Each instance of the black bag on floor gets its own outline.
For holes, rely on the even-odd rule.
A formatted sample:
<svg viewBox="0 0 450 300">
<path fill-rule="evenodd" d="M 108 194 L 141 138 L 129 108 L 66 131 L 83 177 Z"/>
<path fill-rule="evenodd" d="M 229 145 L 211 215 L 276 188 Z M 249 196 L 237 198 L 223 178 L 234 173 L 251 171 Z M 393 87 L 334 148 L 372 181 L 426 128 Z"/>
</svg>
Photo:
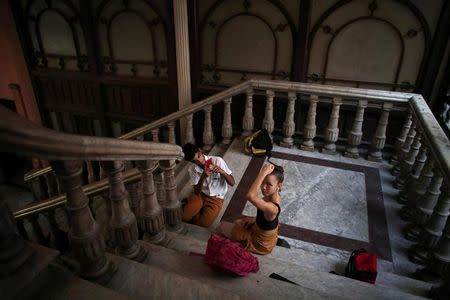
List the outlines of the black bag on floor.
<svg viewBox="0 0 450 300">
<path fill-rule="evenodd" d="M 266 129 L 261 129 L 250 135 L 244 139 L 244 153 L 251 154 L 255 156 L 266 156 L 270 157 L 272 152 L 273 145 L 271 137 Z"/>
</svg>

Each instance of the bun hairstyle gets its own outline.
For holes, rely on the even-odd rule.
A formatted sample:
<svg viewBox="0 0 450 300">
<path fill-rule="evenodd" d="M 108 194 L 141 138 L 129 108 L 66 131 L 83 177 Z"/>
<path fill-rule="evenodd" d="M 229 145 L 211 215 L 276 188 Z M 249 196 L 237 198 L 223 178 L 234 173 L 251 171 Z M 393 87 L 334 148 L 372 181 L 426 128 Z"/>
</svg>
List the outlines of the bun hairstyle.
<svg viewBox="0 0 450 300">
<path fill-rule="evenodd" d="M 278 182 L 282 183 L 284 180 L 284 169 L 283 167 L 276 164 L 275 164 L 269 160 L 268 161 L 269 163 L 273 165 L 274 165 L 274 169 L 270 175 L 274 175 L 277 178 Z"/>
</svg>

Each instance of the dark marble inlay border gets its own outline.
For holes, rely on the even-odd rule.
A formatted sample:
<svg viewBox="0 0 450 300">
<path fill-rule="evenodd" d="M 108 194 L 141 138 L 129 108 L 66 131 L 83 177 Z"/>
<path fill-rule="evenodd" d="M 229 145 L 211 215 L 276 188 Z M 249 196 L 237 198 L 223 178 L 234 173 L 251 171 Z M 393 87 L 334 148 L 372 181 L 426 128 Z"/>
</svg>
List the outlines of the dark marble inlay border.
<svg viewBox="0 0 450 300">
<path fill-rule="evenodd" d="M 352 251 L 359 248 L 364 248 L 375 253 L 381 258 L 385 260 L 392 261 L 392 256 L 391 251 L 383 198 L 379 170 L 376 168 L 326 160 L 276 152 L 273 152 L 272 157 L 280 159 L 352 171 L 364 173 L 365 178 L 367 209 L 368 213 L 369 243 L 357 240 L 321 232 L 315 231 L 286 224 L 281 224 L 280 229 L 280 235 L 307 242 L 335 248 L 347 251 Z M 264 162 L 265 158 L 257 157 L 253 157 L 250 162 L 223 216 L 222 220 L 231 222 L 241 217 L 246 204 L 245 195 Z"/>
</svg>

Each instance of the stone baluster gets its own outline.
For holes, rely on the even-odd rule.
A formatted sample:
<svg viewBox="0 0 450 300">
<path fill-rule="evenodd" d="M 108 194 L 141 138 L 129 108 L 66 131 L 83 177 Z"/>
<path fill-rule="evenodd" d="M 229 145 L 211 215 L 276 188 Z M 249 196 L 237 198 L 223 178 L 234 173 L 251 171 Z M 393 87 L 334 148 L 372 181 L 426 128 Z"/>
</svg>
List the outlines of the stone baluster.
<svg viewBox="0 0 450 300">
<path fill-rule="evenodd" d="M 175 160 L 164 160 L 160 162 L 160 167 L 164 172 L 164 179 L 166 199 L 164 206 L 163 206 L 165 221 L 170 230 L 175 231 L 180 231 L 183 229 L 182 222 L 182 213 L 181 204 L 178 198 L 174 172 L 175 164 Z"/>
<path fill-rule="evenodd" d="M 138 238 L 138 230 L 136 217 L 129 208 L 128 193 L 124 186 L 122 175 L 124 165 L 122 161 L 106 161 L 101 163 L 104 169 L 108 172 L 108 176 L 110 187 L 110 196 L 112 215 L 110 223 L 114 236 L 115 241 L 117 245 L 117 253 L 132 260 L 143 261 L 147 255 L 147 251 L 137 242 Z"/>
<path fill-rule="evenodd" d="M 159 203 L 162 207 L 165 207 L 166 205 L 166 192 L 165 188 L 163 172 L 160 169 L 154 176 L 154 182 L 156 186 L 156 189 L 157 199 Z"/>
<path fill-rule="evenodd" d="M 294 135 L 295 131 L 295 124 L 294 120 L 295 108 L 295 104 L 297 97 L 296 93 L 294 92 L 288 92 L 288 103 L 285 120 L 283 124 L 283 139 L 280 143 L 281 146 L 289 148 L 293 147 L 294 143 L 294 141 L 292 137 Z"/>
<path fill-rule="evenodd" d="M 305 151 L 314 151 L 314 143 L 313 139 L 315 138 L 316 132 L 316 111 L 317 107 L 318 97 L 317 95 L 310 95 L 309 107 L 306 122 L 304 128 L 304 136 L 303 141 L 300 148 Z"/>
<path fill-rule="evenodd" d="M 446 276 L 450 276 L 449 271 L 450 273 L 450 218 L 447 217 L 447 222 L 442 233 L 441 237 L 434 248 L 430 252 L 428 258 L 428 266 L 427 270 L 433 274 L 440 275 L 445 278 L 450 279 Z M 448 196 L 448 189 L 446 192 Z"/>
<path fill-rule="evenodd" d="M 46 174 L 45 173 L 44 177 L 46 181 L 48 196 L 51 197 L 60 194 L 60 190 L 58 182 L 54 172 L 50 172 Z"/>
<path fill-rule="evenodd" d="M 271 136 L 274 129 L 273 108 L 273 102 L 274 96 L 275 94 L 273 90 L 267 90 L 266 93 L 266 99 L 265 114 L 264 118 L 262 122 L 262 128 L 267 130 L 270 136 Z"/>
<path fill-rule="evenodd" d="M 29 183 L 30 188 L 32 192 L 34 199 L 38 201 L 46 198 L 46 194 L 45 187 L 44 189 L 42 182 L 41 184 L 41 179 L 38 175 L 38 177 L 33 178 Z M 48 186 L 47 189 L 48 191 Z"/>
<path fill-rule="evenodd" d="M 111 202 L 109 198 L 109 189 L 101 194 L 102 199 L 103 198 L 105 205 L 106 216 L 105 220 L 106 228 L 105 232 L 106 250 L 111 253 L 115 253 L 117 245 L 116 246 L 115 238 L 113 230 L 111 226 L 112 211 L 112 207 Z M 107 172 L 102 165 L 101 163 L 100 165 L 100 179 L 103 179 L 108 177 L 108 173 Z"/>
<path fill-rule="evenodd" d="M 159 129 L 157 128 L 152 130 L 151 129 L 152 141 L 155 142 L 159 142 Z"/>
<path fill-rule="evenodd" d="M 39 220 L 39 214 L 34 214 L 30 216 L 30 222 L 32 226 L 32 230 L 35 238 L 36 238 L 37 243 L 47 246 L 49 246 L 47 237 L 44 233 L 43 229 Z"/>
<path fill-rule="evenodd" d="M 402 161 L 406 158 L 408 153 L 409 153 L 411 145 L 412 145 L 414 138 L 416 134 L 416 128 L 415 124 L 412 124 L 410 128 L 406 139 L 402 146 L 398 155 L 398 163 L 393 166 L 392 171 L 391 170 L 392 175 L 397 175 L 400 173 L 401 169 L 401 165 Z"/>
<path fill-rule="evenodd" d="M 339 134 L 339 130 L 338 126 L 340 106 L 342 105 L 342 98 L 335 97 L 332 102 L 333 104 L 327 128 L 325 130 L 325 144 L 322 149 L 322 153 L 329 154 L 336 154 L 336 147 L 335 143 L 338 139 Z"/>
<path fill-rule="evenodd" d="M 231 113 L 231 107 L 232 99 L 231 97 L 224 100 L 224 113 L 222 129 L 222 136 L 223 138 L 222 143 L 225 144 L 230 144 L 232 139 L 233 132 L 232 128 Z"/>
<path fill-rule="evenodd" d="M 253 107 L 253 97 L 254 91 L 250 88 L 246 90 L 246 99 L 245 110 L 243 120 L 242 122 L 243 126 L 243 130 L 242 134 L 243 136 L 247 136 L 251 134 L 253 130 L 254 126 Z"/>
<path fill-rule="evenodd" d="M 418 204 L 423 198 L 430 184 L 433 177 L 434 161 L 432 156 L 428 156 L 424 166 L 416 183 L 411 190 L 404 190 L 405 193 L 407 193 L 407 201 L 405 206 L 401 209 L 400 214 L 401 218 L 406 221 L 412 221 L 415 213 L 416 208 Z"/>
<path fill-rule="evenodd" d="M 0 267 L 0 278 L 9 277 L 20 269 L 25 263 L 29 257 L 33 254 L 32 250 L 19 235 L 16 229 L 14 217 L 7 204 L 5 198 L 0 197 Z M 3 297 L 5 291 L 2 291 Z"/>
<path fill-rule="evenodd" d="M 169 122 L 167 125 L 169 133 L 168 142 L 171 144 L 176 144 L 175 124 L 175 122 Z"/>
<path fill-rule="evenodd" d="M 352 128 L 349 134 L 348 139 L 348 145 L 344 154 L 344 156 L 354 158 L 358 158 L 359 156 L 358 146 L 360 145 L 362 137 L 363 131 L 362 133 L 362 128 L 364 117 L 364 112 L 367 107 L 368 103 L 366 100 L 359 100 L 357 106 Z"/>
<path fill-rule="evenodd" d="M 95 175 L 93 166 L 91 161 L 86 161 L 86 168 L 88 176 L 87 175 L 88 183 L 90 183 L 95 182 L 97 180 Z"/>
<path fill-rule="evenodd" d="M 129 203 L 131 211 L 132 211 L 137 219 L 139 219 L 140 213 L 140 208 L 143 198 L 143 188 L 142 183 L 143 182 L 140 181 L 133 183 L 125 185 L 129 195 Z"/>
<path fill-rule="evenodd" d="M 94 219 L 88 205 L 89 200 L 82 190 L 82 165 L 81 161 L 52 161 L 51 165 L 59 179 L 63 193 L 66 192 L 67 202 L 67 209 L 70 215 L 70 222 L 69 237 L 74 255 L 76 259 L 80 264 L 80 275 L 87 279 L 102 282 L 106 282 L 115 273 L 115 266 L 106 258 L 105 251 L 105 243 L 99 226 Z"/>
<path fill-rule="evenodd" d="M 185 143 L 190 143 L 195 144 L 195 140 L 193 130 L 193 114 L 190 114 L 186 116 L 186 120 L 185 135 Z"/>
<path fill-rule="evenodd" d="M 434 297 L 431 299 L 446 299 L 450 293 L 450 218 L 447 218 L 447 222 L 443 233 L 436 246 L 430 252 L 428 258 L 428 262 L 427 271 L 433 274 L 440 275 L 444 281 L 444 285 L 439 289 L 432 290 L 432 295 L 434 291 L 435 292 L 442 292 L 443 297 Z"/>
<path fill-rule="evenodd" d="M 422 144 L 420 148 L 419 152 L 412 167 L 411 171 L 405 183 L 405 186 L 403 190 L 401 190 L 397 197 L 397 202 L 401 204 L 405 204 L 407 203 L 411 193 L 415 190 L 415 187 L 425 164 L 427 159 L 427 147 Z"/>
<path fill-rule="evenodd" d="M 398 161 L 398 156 L 405 141 L 408 133 L 410 129 L 412 122 L 412 114 L 408 113 L 400 134 L 396 139 L 394 146 L 394 153 L 390 160 L 390 164 L 394 165 L 399 162 Z"/>
<path fill-rule="evenodd" d="M 443 231 L 448 219 L 450 207 L 450 187 L 448 182 L 444 181 L 442 187 L 442 191 L 433 212 L 426 225 L 424 231 L 422 231 L 420 235 L 418 240 L 418 244 L 413 246 L 410 251 L 410 256 L 413 261 L 417 263 L 425 264 L 427 262 L 429 253 L 437 244 L 442 235 L 442 231 Z"/>
<path fill-rule="evenodd" d="M 212 127 L 211 117 L 212 107 L 210 104 L 209 106 L 205 107 L 204 110 L 204 122 L 203 141 L 204 145 L 203 148 L 204 150 L 208 151 L 213 147 L 214 141 L 214 137 Z"/>
<path fill-rule="evenodd" d="M 422 198 L 418 199 L 417 209 L 414 211 L 412 223 L 407 228 L 405 232 L 405 237 L 409 240 L 416 241 L 423 230 L 431 215 L 441 193 L 440 189 L 443 179 L 441 171 L 435 167 L 433 177 L 425 195 Z"/>
<path fill-rule="evenodd" d="M 384 147 L 386 139 L 386 130 L 388 122 L 389 114 L 392 109 L 393 105 L 392 103 L 384 103 L 382 108 L 382 112 L 374 135 L 372 139 L 372 142 L 369 148 L 368 160 L 373 161 L 380 162 L 382 159 L 382 154 L 381 152 Z"/>
<path fill-rule="evenodd" d="M 395 179 L 393 183 L 393 186 L 397 189 L 401 190 L 405 187 L 405 183 L 411 172 L 420 148 L 421 144 L 421 138 L 422 136 L 420 132 L 418 131 L 410 148 L 410 150 L 406 158 L 401 163 L 400 172 Z"/>
<path fill-rule="evenodd" d="M 165 238 L 164 221 L 164 217 L 163 210 L 157 199 L 153 177 L 153 172 L 159 167 L 155 161 L 142 161 L 138 163 L 138 167 L 142 175 L 143 191 L 144 197 L 142 203 L 142 209 L 139 220 L 140 226 L 144 233 L 144 238 L 149 241 L 156 243 L 160 242 Z"/>
</svg>

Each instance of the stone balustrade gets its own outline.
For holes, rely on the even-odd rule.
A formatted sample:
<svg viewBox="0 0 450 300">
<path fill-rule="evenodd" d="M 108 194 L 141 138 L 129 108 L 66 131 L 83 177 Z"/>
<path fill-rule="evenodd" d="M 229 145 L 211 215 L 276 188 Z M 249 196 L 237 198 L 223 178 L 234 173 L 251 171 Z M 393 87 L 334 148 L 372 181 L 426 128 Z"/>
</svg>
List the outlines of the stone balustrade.
<svg viewBox="0 0 450 300">
<path fill-rule="evenodd" d="M 281 81 L 259 80 L 250 80 L 223 91 L 119 137 L 119 139 L 134 139 L 151 133 L 153 141 L 158 143 L 161 130 L 167 132 L 168 142 L 174 144 L 180 139 L 176 135 L 181 120 L 185 122 L 184 131 L 185 141 L 203 145 L 204 150 L 209 150 L 217 140 L 228 145 L 234 136 L 245 136 L 256 130 L 254 112 L 255 103 L 265 108 L 261 127 L 267 129 L 273 135 L 274 141 L 285 147 L 298 147 L 303 150 L 310 151 L 320 150 L 327 154 L 335 154 L 341 152 L 348 157 L 358 159 L 363 153 L 368 160 L 379 162 L 390 158 L 393 165 L 392 173 L 397 176 L 393 185 L 400 190 L 398 200 L 405 205 L 401 215 L 411 223 L 405 231 L 410 239 L 417 240 L 419 244 L 411 249 L 411 257 L 420 257 L 421 263 L 429 264 L 432 256 L 434 264 L 447 265 L 450 261 L 450 242 L 445 225 L 448 218 L 448 181 L 450 177 L 450 159 L 449 142 L 423 98 L 419 95 L 414 94 Z M 148 183 L 142 188 L 146 191 L 148 220 L 139 222 L 147 234 L 154 237 L 164 229 L 158 220 L 155 225 L 145 225 L 155 218 L 161 219 L 159 205 L 163 212 L 165 226 L 172 230 L 180 230 L 181 211 L 174 178 L 175 161 L 171 159 L 157 158 L 153 176 L 141 168 L 142 177 Z M 390 115 L 394 112 L 404 112 L 405 119 L 398 137 L 389 137 L 396 142 L 391 156 L 385 150 Z M 280 138 L 277 134 L 274 118 L 274 107 L 279 98 L 288 98 Z M 369 110 L 377 115 L 376 129 L 364 142 L 362 139 L 364 130 L 365 112 Z M 355 106 L 351 130 L 347 133 L 339 125 L 342 109 Z M 326 107 L 331 108 L 326 128 L 319 131 L 316 123 L 318 107 Z M 298 102 L 308 106 L 305 124 L 295 124 L 296 108 L 301 107 Z M 195 140 L 193 123 L 196 118 L 203 121 L 202 140 Z M 233 124 L 232 120 L 237 119 L 232 114 L 234 105 L 242 106 L 242 124 Z M 212 121 L 212 113 L 216 110 L 223 118 Z M 449 277 L 448 268 L 438 268 L 444 277 Z M 29 175 L 29 179 L 34 180 L 39 176 Z M 221 123 L 219 130 L 214 131 L 216 125 Z M 54 186 L 48 189 L 54 191 L 58 189 Z M 46 193 L 46 189 L 35 194 Z M 222 137 L 215 135 L 219 131 Z M 39 171 L 41 175 L 48 172 Z"/>
</svg>

